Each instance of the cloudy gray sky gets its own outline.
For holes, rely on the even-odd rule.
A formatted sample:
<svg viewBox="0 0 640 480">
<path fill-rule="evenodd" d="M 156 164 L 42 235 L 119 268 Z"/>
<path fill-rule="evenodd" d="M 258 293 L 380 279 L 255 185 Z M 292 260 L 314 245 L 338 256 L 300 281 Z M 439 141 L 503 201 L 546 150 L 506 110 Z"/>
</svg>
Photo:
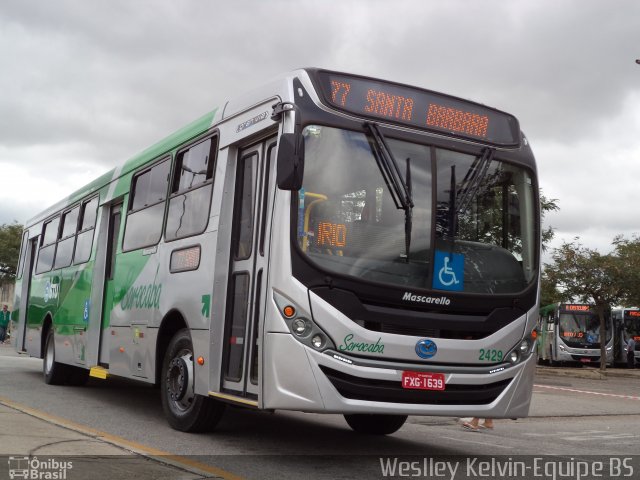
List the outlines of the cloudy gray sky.
<svg viewBox="0 0 640 480">
<path fill-rule="evenodd" d="M 374 76 L 437 90 L 485 103 L 517 115 L 537 157 L 541 187 L 547 197 L 557 199 L 561 210 L 548 216 L 546 223 L 556 228 L 555 246 L 578 235 L 586 246 L 608 252 L 614 235 L 640 233 L 637 185 L 640 178 L 640 64 L 640 5 L 639 1 L 465 0 L 245 0 L 230 1 L 196 0 L 3 0 L 0 4 L 0 212 L 0 223 L 22 222 L 94 178 L 231 97 L 279 73 L 300 67 L 314 66 Z"/>
</svg>

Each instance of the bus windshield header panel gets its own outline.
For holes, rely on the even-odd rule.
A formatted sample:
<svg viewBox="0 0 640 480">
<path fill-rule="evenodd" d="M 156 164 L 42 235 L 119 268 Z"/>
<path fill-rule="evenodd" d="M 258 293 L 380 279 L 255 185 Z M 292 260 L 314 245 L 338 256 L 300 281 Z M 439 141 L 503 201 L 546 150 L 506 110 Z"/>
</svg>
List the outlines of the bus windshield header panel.
<svg viewBox="0 0 640 480">
<path fill-rule="evenodd" d="M 562 313 L 593 314 L 594 312 L 592 310 L 593 306 L 586 304 L 561 304 L 559 309 L 561 314 Z"/>
<path fill-rule="evenodd" d="M 520 145 L 520 129 L 517 119 L 512 115 L 478 104 L 444 94 L 388 82 L 323 71 L 318 73 L 324 103 L 332 107 L 361 116 L 377 119 L 435 132 L 459 138 L 463 138 L 497 146 L 516 147 Z"/>
</svg>

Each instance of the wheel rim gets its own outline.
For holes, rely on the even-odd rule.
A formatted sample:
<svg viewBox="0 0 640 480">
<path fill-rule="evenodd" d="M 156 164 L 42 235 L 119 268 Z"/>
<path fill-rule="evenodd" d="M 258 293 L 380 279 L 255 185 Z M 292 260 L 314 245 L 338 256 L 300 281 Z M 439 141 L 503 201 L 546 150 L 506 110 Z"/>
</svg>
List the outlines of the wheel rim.
<svg viewBox="0 0 640 480">
<path fill-rule="evenodd" d="M 170 361 L 166 376 L 166 380 L 167 396 L 170 403 L 178 410 L 182 412 L 186 411 L 193 405 L 193 401 L 195 397 L 194 392 L 193 369 L 193 355 L 191 351 L 185 349 L 181 351 Z"/>
<path fill-rule="evenodd" d="M 54 346 L 53 335 L 50 335 L 47 340 L 46 351 L 45 356 L 46 354 L 45 363 L 45 369 L 47 374 L 50 373 L 53 367 L 54 359 L 54 353 L 55 355 Z"/>
</svg>

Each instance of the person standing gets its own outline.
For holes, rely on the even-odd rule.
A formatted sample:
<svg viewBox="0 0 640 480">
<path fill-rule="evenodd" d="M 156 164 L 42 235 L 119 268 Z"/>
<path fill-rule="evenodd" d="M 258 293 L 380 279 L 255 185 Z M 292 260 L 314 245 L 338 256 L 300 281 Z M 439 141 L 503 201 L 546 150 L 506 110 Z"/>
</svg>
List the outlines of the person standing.
<svg viewBox="0 0 640 480">
<path fill-rule="evenodd" d="M 9 312 L 6 303 L 0 312 L 0 343 L 3 343 L 5 340 L 7 332 L 10 319 L 10 310 Z"/>
<path fill-rule="evenodd" d="M 630 336 L 630 337 L 627 342 L 627 362 L 628 368 L 635 368 L 635 350 L 636 344 L 635 340 L 633 336 Z"/>
</svg>

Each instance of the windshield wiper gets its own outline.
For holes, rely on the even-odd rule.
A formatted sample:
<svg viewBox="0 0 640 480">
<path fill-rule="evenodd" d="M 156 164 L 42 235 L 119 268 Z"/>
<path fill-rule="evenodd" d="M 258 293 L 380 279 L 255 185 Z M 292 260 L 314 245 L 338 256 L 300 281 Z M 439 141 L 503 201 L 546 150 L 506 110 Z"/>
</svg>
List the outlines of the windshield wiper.
<svg viewBox="0 0 640 480">
<path fill-rule="evenodd" d="M 409 257 L 412 226 L 412 210 L 414 206 L 412 191 L 412 185 L 410 163 L 410 158 L 406 159 L 406 180 L 403 180 L 398 164 L 383 135 L 377 124 L 370 122 L 366 122 L 364 127 L 368 128 L 374 141 L 373 144 L 375 148 L 373 150 L 375 159 L 393 200 L 397 208 L 405 210 L 405 235 L 406 261 L 409 262 Z"/>
<path fill-rule="evenodd" d="M 455 171 L 456 167 L 455 164 L 451 165 L 451 170 L 450 189 L 449 193 L 448 224 L 447 234 L 445 238 L 448 237 L 453 241 L 455 237 L 457 218 L 457 209 L 456 200 L 457 196 L 456 187 L 456 175 Z"/>
<path fill-rule="evenodd" d="M 458 203 L 454 208 L 456 220 L 458 215 L 466 210 L 474 197 L 475 197 L 480 187 L 486 176 L 493 156 L 494 150 L 488 148 L 483 150 L 481 156 L 477 157 L 463 180 L 462 185 L 466 185 L 464 189 L 460 191 L 462 197 L 454 203 Z M 457 192 L 454 197 L 457 198 Z M 456 190 L 454 185 L 453 190 Z"/>
</svg>

